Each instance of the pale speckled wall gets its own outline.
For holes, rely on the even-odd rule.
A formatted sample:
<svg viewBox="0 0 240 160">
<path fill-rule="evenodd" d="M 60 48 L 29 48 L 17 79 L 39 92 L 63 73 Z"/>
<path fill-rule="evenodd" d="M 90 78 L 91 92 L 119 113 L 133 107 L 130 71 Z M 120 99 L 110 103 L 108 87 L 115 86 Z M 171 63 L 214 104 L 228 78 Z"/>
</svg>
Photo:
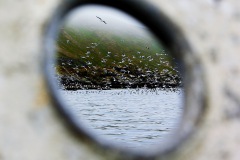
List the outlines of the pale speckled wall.
<svg viewBox="0 0 240 160">
<path fill-rule="evenodd" d="M 239 159 L 240 155 L 238 151 L 240 144 L 240 100 L 240 92 L 239 88 L 240 80 L 240 58 L 239 54 L 240 48 L 240 2 L 232 0 L 228 1 L 207 0 L 199 1 L 198 2 L 185 0 L 181 1 L 170 1 L 173 3 L 164 3 L 166 2 L 156 0 L 155 3 L 180 26 L 187 37 L 194 51 L 194 56 L 201 60 L 200 61 L 203 68 L 203 75 L 205 82 L 206 89 L 205 93 L 207 98 L 206 105 L 206 111 L 203 117 L 198 131 L 191 141 L 187 145 L 180 149 L 183 159 Z M 193 59 L 187 59 L 190 61 Z"/>
<path fill-rule="evenodd" d="M 18 1 L 10 0 L 0 1 L 0 121 L 0 159 L 5 160 L 67 160 L 84 160 L 119 159 L 119 154 L 112 152 L 104 152 L 91 145 L 78 138 L 69 131 L 62 117 L 57 114 L 49 99 L 49 95 L 46 88 L 43 76 L 42 61 L 43 55 L 42 46 L 42 42 L 44 27 L 55 9 L 61 1 L 53 0 L 49 1 L 45 0 L 24 0 Z M 191 45 L 193 52 L 184 58 L 189 67 L 193 67 L 197 65 L 201 66 L 199 71 L 194 71 L 196 85 L 193 91 L 199 88 L 204 88 L 204 94 L 205 98 L 204 105 L 205 110 L 194 134 L 174 151 L 160 158 L 175 160 L 225 159 L 236 160 L 240 159 L 240 88 L 240 13 L 240 4 L 238 0 L 203 0 L 199 1 L 181 0 L 163 1 L 165 0 L 147 0 L 157 6 L 178 25 Z M 189 98 L 188 103 L 188 107 L 194 107 L 194 93 L 193 98 Z M 202 80 L 200 84 L 198 79 Z"/>
</svg>

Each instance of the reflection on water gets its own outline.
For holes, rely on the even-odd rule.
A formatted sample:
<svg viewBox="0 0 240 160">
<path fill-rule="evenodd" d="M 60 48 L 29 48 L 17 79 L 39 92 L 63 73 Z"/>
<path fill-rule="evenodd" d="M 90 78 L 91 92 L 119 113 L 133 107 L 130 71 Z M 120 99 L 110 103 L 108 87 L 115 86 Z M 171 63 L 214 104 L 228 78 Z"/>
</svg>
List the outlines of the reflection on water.
<svg viewBox="0 0 240 160">
<path fill-rule="evenodd" d="M 141 149 L 156 145 L 163 140 L 170 134 L 172 130 L 176 128 L 180 120 L 183 109 L 182 107 L 183 91 L 180 89 L 175 92 L 169 92 L 165 90 L 157 89 L 153 90 L 147 89 L 115 89 L 111 90 L 85 90 L 71 91 L 61 90 L 60 92 L 64 98 L 64 99 L 75 115 L 82 121 L 86 122 L 89 128 L 96 130 L 98 135 L 102 136 L 108 140 L 122 144 L 129 148 L 136 148 L 140 147 Z"/>
</svg>

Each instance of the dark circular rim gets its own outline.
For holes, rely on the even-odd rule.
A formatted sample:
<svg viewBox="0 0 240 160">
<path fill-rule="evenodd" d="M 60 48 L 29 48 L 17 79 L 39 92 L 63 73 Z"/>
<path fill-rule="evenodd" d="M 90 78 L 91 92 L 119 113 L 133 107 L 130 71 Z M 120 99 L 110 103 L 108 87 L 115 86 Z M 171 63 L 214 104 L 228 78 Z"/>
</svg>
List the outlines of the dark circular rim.
<svg viewBox="0 0 240 160">
<path fill-rule="evenodd" d="M 179 129 L 168 143 L 164 143 L 165 146 L 161 147 L 155 151 L 142 151 L 140 152 L 130 151 L 120 147 L 115 146 L 98 139 L 81 125 L 71 113 L 71 112 L 66 109 L 57 91 L 57 86 L 54 81 L 53 78 L 54 73 L 52 67 L 55 51 L 54 47 L 57 36 L 60 29 L 60 25 L 66 15 L 71 11 L 77 7 L 84 5 L 94 4 L 107 6 L 119 9 L 135 18 L 147 26 L 150 30 L 163 44 L 182 65 L 181 71 L 186 78 L 184 71 L 185 66 L 184 59 L 185 54 L 192 53 L 190 46 L 178 27 L 157 8 L 146 2 L 133 0 L 116 0 L 112 1 L 106 0 L 74 0 L 70 1 L 64 1 L 61 6 L 59 6 L 52 18 L 51 18 L 47 27 L 43 43 L 45 55 L 43 65 L 45 78 L 51 99 L 55 107 L 59 112 L 73 132 L 80 138 L 97 145 L 104 150 L 114 152 L 122 156 L 134 159 L 149 159 L 161 156 L 166 156 L 170 152 L 175 151 L 191 134 L 196 129 L 192 128 L 197 124 L 200 118 L 199 116 L 202 111 L 200 108 L 196 117 L 192 119 L 192 123 L 187 126 L 182 122 L 181 126 L 184 129 Z M 202 96 L 202 90 L 199 93 L 201 101 L 204 96 Z M 199 104 L 201 109 L 204 104 Z M 183 116 L 188 116 L 185 112 Z M 188 83 L 194 83 L 193 81 Z M 190 77 L 194 75 L 190 75 Z M 186 103 L 186 96 L 185 101 Z"/>
</svg>

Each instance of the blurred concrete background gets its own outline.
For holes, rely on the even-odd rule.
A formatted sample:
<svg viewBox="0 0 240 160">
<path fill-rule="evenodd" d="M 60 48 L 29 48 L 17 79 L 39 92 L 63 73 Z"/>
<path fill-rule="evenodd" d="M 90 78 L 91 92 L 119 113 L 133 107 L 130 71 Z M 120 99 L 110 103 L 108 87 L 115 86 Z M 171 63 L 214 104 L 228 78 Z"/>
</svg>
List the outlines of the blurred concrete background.
<svg viewBox="0 0 240 160">
<path fill-rule="evenodd" d="M 115 152 L 103 152 L 94 147 L 70 132 L 66 126 L 62 117 L 57 114 L 52 103 L 50 101 L 43 75 L 42 61 L 43 57 L 42 43 L 45 26 L 56 8 L 62 2 L 55 0 L 48 1 L 46 0 L 23 0 L 19 1 L 11 0 L 0 1 L 0 123 L 0 160 L 50 160 L 83 160 L 118 159 L 122 157 Z M 215 159 L 218 160 L 223 159 L 236 160 L 240 159 L 240 88 L 240 13 L 240 4 L 238 0 L 206 0 L 196 1 L 184 0 L 180 1 L 176 0 L 169 1 L 159 0 L 146 0 L 150 3 L 153 3 L 178 25 L 190 43 L 193 50 L 193 55 L 185 57 L 186 61 L 191 65 L 188 66 L 201 65 L 202 70 L 194 74 L 201 76 L 204 81 L 196 86 L 202 88 L 204 84 L 206 101 L 203 102 L 205 111 L 195 133 L 179 147 L 170 153 L 158 159 L 187 160 Z M 198 64 L 194 63 L 197 58 Z"/>
</svg>

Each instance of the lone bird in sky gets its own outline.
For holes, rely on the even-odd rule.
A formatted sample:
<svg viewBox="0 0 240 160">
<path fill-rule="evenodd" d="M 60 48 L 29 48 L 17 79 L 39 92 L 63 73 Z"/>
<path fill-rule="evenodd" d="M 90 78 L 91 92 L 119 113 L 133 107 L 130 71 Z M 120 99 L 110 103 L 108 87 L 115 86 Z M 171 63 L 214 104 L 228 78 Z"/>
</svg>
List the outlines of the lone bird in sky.
<svg viewBox="0 0 240 160">
<path fill-rule="evenodd" d="M 102 20 L 100 17 L 96 16 L 100 21 L 106 24 L 107 24 L 106 21 Z"/>
</svg>

